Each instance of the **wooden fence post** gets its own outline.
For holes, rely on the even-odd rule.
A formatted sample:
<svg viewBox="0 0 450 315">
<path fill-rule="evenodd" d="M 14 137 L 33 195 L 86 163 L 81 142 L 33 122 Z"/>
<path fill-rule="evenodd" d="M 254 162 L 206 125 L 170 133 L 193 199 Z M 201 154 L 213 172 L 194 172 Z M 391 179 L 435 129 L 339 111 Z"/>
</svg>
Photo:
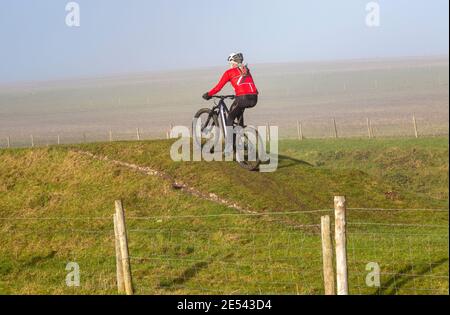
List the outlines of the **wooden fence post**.
<svg viewBox="0 0 450 315">
<path fill-rule="evenodd" d="M 59 146 L 61 142 L 60 141 L 60 135 L 57 135 L 57 143 Z"/>
<path fill-rule="evenodd" d="M 121 251 L 119 234 L 118 227 L 117 213 L 114 213 L 113 217 L 114 227 L 115 242 L 116 264 L 116 271 L 117 283 L 118 293 L 125 293 L 125 288 L 124 279 L 123 268 Z"/>
<path fill-rule="evenodd" d="M 127 238 L 125 220 L 125 216 L 121 200 L 116 200 L 115 203 L 116 215 L 117 219 L 120 249 L 122 261 L 122 266 L 124 283 L 125 291 L 127 295 L 133 295 L 133 290 L 130 264 Z"/>
<path fill-rule="evenodd" d="M 136 128 L 136 132 L 137 140 L 140 141 L 140 133 L 139 128 Z"/>
<path fill-rule="evenodd" d="M 30 136 L 31 140 L 31 147 L 34 147 L 34 139 L 33 135 Z"/>
<path fill-rule="evenodd" d="M 10 148 L 11 146 L 10 140 L 10 136 L 7 136 L 7 148 Z"/>
<path fill-rule="evenodd" d="M 303 140 L 302 124 L 297 120 L 297 128 L 298 140 Z"/>
<path fill-rule="evenodd" d="M 171 129 L 172 131 L 173 125 L 171 124 L 169 124 L 169 128 L 166 134 L 166 138 L 169 139 L 170 139 Z"/>
<path fill-rule="evenodd" d="M 112 142 L 113 140 L 112 130 L 109 130 L 109 141 Z"/>
<path fill-rule="evenodd" d="M 370 119 L 367 117 L 367 126 L 368 136 L 370 140 L 373 136 L 372 132 L 371 123 Z"/>
<path fill-rule="evenodd" d="M 338 138 L 338 133 L 336 123 L 335 118 L 333 118 L 334 132 L 335 139 L 336 138 Z"/>
<path fill-rule="evenodd" d="M 418 138 L 418 133 L 416 119 L 414 113 L 413 115 L 413 121 L 415 136 L 415 138 Z"/>
<path fill-rule="evenodd" d="M 321 235 L 322 245 L 323 267 L 323 273 L 324 281 L 325 295 L 335 295 L 335 283 L 334 279 L 333 258 L 332 243 L 331 232 L 331 228 L 330 217 L 327 215 L 321 217 Z"/>
<path fill-rule="evenodd" d="M 348 276 L 347 263 L 346 240 L 346 201 L 344 196 L 335 196 L 334 199 L 335 221 L 335 232 L 336 254 L 337 292 L 338 295 L 348 295 Z"/>
</svg>

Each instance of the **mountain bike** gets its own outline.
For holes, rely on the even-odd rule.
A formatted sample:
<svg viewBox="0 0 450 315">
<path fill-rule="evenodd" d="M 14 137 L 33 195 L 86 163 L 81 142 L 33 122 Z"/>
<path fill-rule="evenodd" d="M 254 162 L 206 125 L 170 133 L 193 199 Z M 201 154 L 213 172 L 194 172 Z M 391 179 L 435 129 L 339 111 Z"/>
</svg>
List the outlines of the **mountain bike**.
<svg viewBox="0 0 450 315">
<path fill-rule="evenodd" d="M 229 129 L 225 127 L 229 111 L 225 101 L 227 99 L 234 99 L 235 95 L 226 95 L 222 96 L 213 96 L 214 99 L 218 99 L 218 102 L 214 102 L 215 106 L 211 108 L 201 108 L 194 116 L 194 122 L 198 123 L 200 127 L 200 135 L 193 131 L 193 136 L 198 145 L 202 146 L 202 139 L 214 137 L 214 142 L 212 146 L 215 151 L 218 146 L 222 146 L 221 139 L 228 139 L 229 135 Z M 261 162 L 260 155 L 262 151 L 257 148 L 261 148 L 262 140 L 256 128 L 243 126 L 242 122 L 243 118 L 241 114 L 241 117 L 237 117 L 233 123 L 233 130 L 239 130 L 242 132 L 233 132 L 233 151 L 232 153 L 239 165 L 245 169 L 252 171 L 257 170 Z M 223 134 L 211 134 L 215 131 L 219 130 Z M 243 129 L 237 128 L 235 127 L 242 127 Z"/>
</svg>

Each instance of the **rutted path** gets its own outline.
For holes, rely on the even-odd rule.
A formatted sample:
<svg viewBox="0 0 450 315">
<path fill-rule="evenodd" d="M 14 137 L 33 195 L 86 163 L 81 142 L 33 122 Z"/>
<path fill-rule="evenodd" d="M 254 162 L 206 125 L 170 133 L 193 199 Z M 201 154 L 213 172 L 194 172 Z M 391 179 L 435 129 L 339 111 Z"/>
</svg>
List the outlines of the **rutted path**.
<svg viewBox="0 0 450 315">
<path fill-rule="evenodd" d="M 259 215 L 270 214 L 268 213 L 264 213 L 245 208 L 235 202 L 222 198 L 213 193 L 203 192 L 199 190 L 173 178 L 173 177 L 162 171 L 151 168 L 152 167 L 143 166 L 118 160 L 111 159 L 107 156 L 97 155 L 91 152 L 76 150 L 72 150 L 72 152 L 97 160 L 104 161 L 133 170 L 142 174 L 158 177 L 171 183 L 173 188 L 177 189 L 196 197 L 217 203 L 217 204 L 224 205 L 241 213 L 253 215 Z M 320 233 L 320 224 L 299 224 L 299 222 L 288 218 L 276 218 L 272 216 L 264 216 L 262 217 L 271 222 L 282 224 L 293 229 L 305 229 L 315 234 Z M 304 211 L 301 213 L 329 211 L 329 209 L 324 210 L 318 210 Z"/>
<path fill-rule="evenodd" d="M 96 160 L 106 161 L 116 165 L 131 169 L 140 173 L 148 175 L 153 176 L 159 177 L 167 181 L 171 182 L 174 189 L 178 189 L 191 195 L 223 205 L 236 210 L 243 213 L 250 214 L 258 214 L 260 213 L 243 207 L 234 202 L 221 198 L 213 193 L 206 193 L 201 191 L 182 182 L 175 179 L 162 171 L 153 169 L 149 167 L 112 159 L 107 156 L 102 156 L 94 154 L 90 152 L 86 151 L 73 150 L 72 152 L 82 155 L 87 156 Z"/>
</svg>

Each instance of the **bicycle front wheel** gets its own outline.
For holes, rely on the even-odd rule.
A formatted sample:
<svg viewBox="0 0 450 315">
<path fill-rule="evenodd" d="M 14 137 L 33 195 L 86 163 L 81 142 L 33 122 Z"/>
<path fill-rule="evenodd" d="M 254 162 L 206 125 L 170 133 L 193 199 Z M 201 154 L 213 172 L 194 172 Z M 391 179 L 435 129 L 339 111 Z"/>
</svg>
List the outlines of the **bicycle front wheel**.
<svg viewBox="0 0 450 315">
<path fill-rule="evenodd" d="M 210 139 L 211 137 L 215 137 L 214 143 L 219 142 L 219 135 L 214 134 L 214 130 L 219 131 L 219 125 L 218 118 L 215 112 L 208 108 L 203 108 L 198 111 L 194 116 L 193 125 L 193 137 L 197 144 L 201 147 L 202 143 L 202 139 Z"/>
</svg>

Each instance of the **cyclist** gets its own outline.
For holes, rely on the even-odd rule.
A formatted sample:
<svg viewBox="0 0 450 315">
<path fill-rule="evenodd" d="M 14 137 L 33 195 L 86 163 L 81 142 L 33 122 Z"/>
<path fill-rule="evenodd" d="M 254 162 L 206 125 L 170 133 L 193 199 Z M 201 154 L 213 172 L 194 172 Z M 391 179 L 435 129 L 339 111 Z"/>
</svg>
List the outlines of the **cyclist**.
<svg viewBox="0 0 450 315">
<path fill-rule="evenodd" d="M 230 81 L 236 93 L 236 97 L 230 108 L 226 123 L 227 126 L 232 126 L 234 121 L 236 118 L 240 119 L 240 125 L 244 127 L 243 118 L 244 109 L 254 107 L 257 103 L 259 94 L 250 72 L 247 66 L 243 64 L 244 58 L 242 53 L 233 53 L 228 56 L 228 61 L 230 65 L 230 69 L 225 72 L 217 85 L 211 90 L 203 95 L 204 100 L 209 100 L 225 86 Z"/>
</svg>

